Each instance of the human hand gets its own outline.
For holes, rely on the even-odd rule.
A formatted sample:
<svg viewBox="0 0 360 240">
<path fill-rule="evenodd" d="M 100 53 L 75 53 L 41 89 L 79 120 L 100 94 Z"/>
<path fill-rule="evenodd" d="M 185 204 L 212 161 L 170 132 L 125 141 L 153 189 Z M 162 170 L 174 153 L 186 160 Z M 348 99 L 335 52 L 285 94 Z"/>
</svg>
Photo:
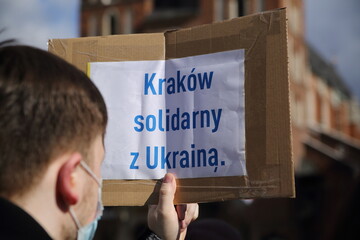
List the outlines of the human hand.
<svg viewBox="0 0 360 240">
<path fill-rule="evenodd" d="M 174 206 L 173 202 L 176 190 L 176 181 L 174 175 L 168 172 L 164 177 L 159 193 L 159 200 L 158 205 L 149 205 L 148 218 L 148 224 L 150 229 L 160 237 L 164 240 L 181 240 L 185 239 L 187 229 L 188 225 L 198 217 L 199 207 L 198 209 L 198 204 L 187 204 Z"/>
</svg>

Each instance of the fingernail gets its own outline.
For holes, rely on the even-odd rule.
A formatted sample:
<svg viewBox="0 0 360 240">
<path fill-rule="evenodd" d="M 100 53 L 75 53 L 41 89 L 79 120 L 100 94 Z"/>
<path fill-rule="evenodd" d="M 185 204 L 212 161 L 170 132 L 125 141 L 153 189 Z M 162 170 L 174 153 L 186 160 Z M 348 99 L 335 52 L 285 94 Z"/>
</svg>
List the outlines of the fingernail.
<svg viewBox="0 0 360 240">
<path fill-rule="evenodd" d="M 168 183 L 172 182 L 172 178 L 173 179 L 171 175 L 172 174 L 166 174 L 164 177 L 163 181 L 164 183 Z"/>
</svg>

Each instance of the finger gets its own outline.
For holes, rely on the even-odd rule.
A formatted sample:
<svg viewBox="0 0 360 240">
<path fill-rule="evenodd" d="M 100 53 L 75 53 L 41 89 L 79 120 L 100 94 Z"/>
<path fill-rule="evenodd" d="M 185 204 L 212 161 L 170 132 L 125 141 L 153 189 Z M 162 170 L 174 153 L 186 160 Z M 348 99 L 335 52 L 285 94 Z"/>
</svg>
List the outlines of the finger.
<svg viewBox="0 0 360 240">
<path fill-rule="evenodd" d="M 196 203 L 192 203 L 194 204 L 188 204 L 188 210 L 187 210 L 189 214 L 187 215 L 192 216 L 191 221 L 193 221 L 197 219 L 199 215 L 199 205 Z"/>
<path fill-rule="evenodd" d="M 185 222 L 187 221 L 183 220 L 179 222 L 180 232 L 182 232 L 186 230 L 189 224 Z"/>
<path fill-rule="evenodd" d="M 176 209 L 179 221 L 180 220 L 184 220 L 186 215 L 187 205 L 185 204 L 181 204 L 183 205 L 176 205 Z"/>
<path fill-rule="evenodd" d="M 173 208 L 173 205 L 174 197 L 176 189 L 176 183 L 174 175 L 170 173 L 167 173 L 164 177 L 162 183 L 159 194 L 159 202 L 158 207 L 163 210 L 168 210 L 171 208 Z"/>
<path fill-rule="evenodd" d="M 187 230 L 188 229 L 185 229 L 181 231 L 179 236 L 179 240 L 184 240 L 186 236 Z"/>
<path fill-rule="evenodd" d="M 183 205 L 182 210 L 185 209 L 187 210 L 183 211 L 185 213 L 184 218 L 185 219 L 179 219 L 180 232 L 182 232 L 187 229 L 187 228 L 191 222 L 197 219 L 199 212 L 199 208 L 198 204 L 186 204 L 188 205 Z"/>
<path fill-rule="evenodd" d="M 155 211 L 155 210 L 157 206 L 158 205 L 149 204 L 148 206 L 148 210 L 149 212 L 154 211 Z"/>
<path fill-rule="evenodd" d="M 187 225 L 191 223 L 193 221 L 197 219 L 199 214 L 199 205 L 195 203 L 193 204 L 187 204 L 187 208 L 185 218 L 184 220 Z"/>
</svg>

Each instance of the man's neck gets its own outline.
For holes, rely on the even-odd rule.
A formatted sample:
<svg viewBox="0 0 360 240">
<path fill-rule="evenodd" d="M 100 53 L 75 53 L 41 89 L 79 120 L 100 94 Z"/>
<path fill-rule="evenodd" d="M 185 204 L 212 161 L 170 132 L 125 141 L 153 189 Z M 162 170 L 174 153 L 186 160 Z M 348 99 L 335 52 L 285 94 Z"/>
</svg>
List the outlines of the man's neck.
<svg viewBox="0 0 360 240">
<path fill-rule="evenodd" d="M 9 200 L 20 207 L 36 220 L 52 238 L 57 239 L 63 239 L 65 235 L 69 235 L 65 231 L 73 228 L 74 227 L 65 225 L 72 222 L 71 218 L 67 211 L 62 210 L 57 201 L 55 188 L 56 184 L 56 178 L 53 176 L 57 176 L 56 171 L 56 166 L 50 166 L 44 175 L 39 183 L 29 191 L 24 194 L 12 197 L 7 200 Z"/>
</svg>

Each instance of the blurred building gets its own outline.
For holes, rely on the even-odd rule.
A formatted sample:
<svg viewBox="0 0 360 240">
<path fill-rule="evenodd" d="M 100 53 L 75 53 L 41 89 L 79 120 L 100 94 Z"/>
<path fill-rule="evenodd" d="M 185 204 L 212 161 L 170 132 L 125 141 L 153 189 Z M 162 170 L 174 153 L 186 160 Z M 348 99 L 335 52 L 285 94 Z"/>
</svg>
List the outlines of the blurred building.
<svg viewBox="0 0 360 240">
<path fill-rule="evenodd" d="M 247 239 L 351 239 L 352 229 L 344 224 L 345 219 L 352 219 L 355 226 L 360 227 L 360 219 L 351 209 L 358 209 L 355 199 L 360 200 L 359 178 L 360 168 L 360 109 L 358 101 L 354 98 L 336 70 L 335 65 L 322 58 L 305 40 L 304 8 L 302 0 L 104 0 L 82 0 L 81 15 L 81 36 L 92 36 L 149 32 L 156 32 L 205 24 L 272 9 L 286 7 L 288 15 L 288 44 L 291 112 L 292 118 L 293 152 L 297 177 L 297 199 L 256 200 L 248 207 L 239 201 L 204 205 L 205 216 L 215 216 L 237 225 Z M 137 226 L 130 216 L 133 210 L 121 207 L 120 216 L 127 216 L 128 221 L 122 223 L 133 229 Z M 122 235 L 126 240 L 128 235 Z"/>
</svg>

